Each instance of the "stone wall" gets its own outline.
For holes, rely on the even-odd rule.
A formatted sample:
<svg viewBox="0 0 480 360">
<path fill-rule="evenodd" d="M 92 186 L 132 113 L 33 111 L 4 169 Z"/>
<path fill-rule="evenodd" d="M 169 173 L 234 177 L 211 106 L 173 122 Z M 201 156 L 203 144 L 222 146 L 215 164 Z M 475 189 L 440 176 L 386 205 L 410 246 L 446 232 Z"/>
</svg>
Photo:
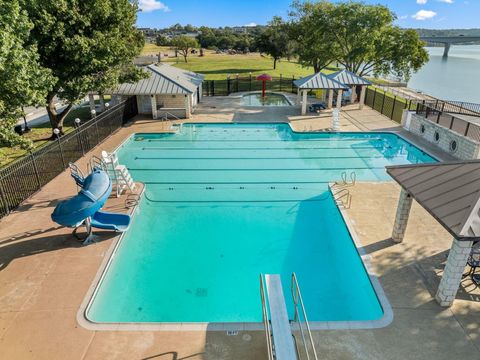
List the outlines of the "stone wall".
<svg viewBox="0 0 480 360">
<path fill-rule="evenodd" d="M 479 159 L 480 143 L 474 141 L 443 126 L 427 120 L 422 116 L 409 111 L 404 118 L 404 125 L 407 130 L 420 136 L 431 143 L 435 145 L 444 151 L 459 159 L 464 160 Z"/>
</svg>

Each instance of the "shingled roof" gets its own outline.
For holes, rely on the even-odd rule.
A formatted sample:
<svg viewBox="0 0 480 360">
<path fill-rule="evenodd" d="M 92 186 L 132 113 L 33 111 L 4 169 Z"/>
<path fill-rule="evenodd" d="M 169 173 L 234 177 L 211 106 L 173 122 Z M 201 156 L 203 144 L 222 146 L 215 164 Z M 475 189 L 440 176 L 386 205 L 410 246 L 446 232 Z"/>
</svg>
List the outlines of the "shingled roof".
<svg viewBox="0 0 480 360">
<path fill-rule="evenodd" d="M 460 240 L 475 240 L 480 238 L 480 160 L 414 165 L 391 166 L 386 168 L 389 175 L 403 187 L 406 191 L 456 238 Z"/>
<path fill-rule="evenodd" d="M 348 90 L 347 86 L 335 80 L 330 78 L 326 75 L 320 72 L 294 81 L 295 86 L 302 90 L 326 89 L 343 90 Z"/>
<path fill-rule="evenodd" d="M 203 75 L 187 71 L 165 64 L 161 64 L 157 65 L 149 65 L 143 69 L 150 75 L 146 79 L 142 79 L 135 83 L 123 83 L 112 93 L 118 95 L 143 95 L 166 94 L 170 94 L 174 95 L 179 94 L 190 94 L 194 93 L 203 80 Z"/>
<path fill-rule="evenodd" d="M 369 81 L 345 69 L 340 71 L 327 75 L 329 78 L 337 81 L 343 84 L 353 86 L 358 86 L 369 85 L 373 84 Z"/>
</svg>

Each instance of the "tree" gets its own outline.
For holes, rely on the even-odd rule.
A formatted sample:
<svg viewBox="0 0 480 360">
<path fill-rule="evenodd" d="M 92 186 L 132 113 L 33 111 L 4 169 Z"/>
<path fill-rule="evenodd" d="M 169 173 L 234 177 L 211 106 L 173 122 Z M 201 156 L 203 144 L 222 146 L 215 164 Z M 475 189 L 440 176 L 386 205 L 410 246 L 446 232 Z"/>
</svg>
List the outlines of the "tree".
<svg viewBox="0 0 480 360">
<path fill-rule="evenodd" d="M 155 42 L 157 46 L 169 46 L 171 45 L 170 40 L 164 35 L 160 34 L 155 38 Z"/>
<path fill-rule="evenodd" d="M 28 149 L 32 143 L 14 133 L 13 129 L 18 119 L 22 114 L 22 106 L 27 105 L 42 104 L 51 83 L 50 72 L 40 67 L 35 44 L 27 44 L 32 26 L 25 11 L 21 10 L 18 0 L 0 0 L 0 146 L 14 146 L 18 145 Z"/>
<path fill-rule="evenodd" d="M 276 69 L 276 65 L 278 60 L 285 56 L 287 53 L 289 37 L 286 25 L 280 17 L 274 17 L 272 21 L 268 25 L 266 29 L 258 35 L 257 40 L 257 46 L 260 52 L 263 52 L 269 55 L 273 58 L 274 62 L 273 68 Z"/>
<path fill-rule="evenodd" d="M 196 48 L 200 46 L 199 45 L 196 39 L 188 36 L 181 35 L 176 37 L 172 40 L 172 44 L 175 48 L 184 58 L 185 63 L 188 63 L 187 58 L 191 50 Z"/>
<path fill-rule="evenodd" d="M 295 10 L 291 12 L 292 21 L 289 25 L 289 30 L 290 38 L 294 41 L 295 46 L 290 44 L 290 48 L 297 57 L 300 64 L 306 67 L 313 67 L 315 72 L 319 72 L 330 64 L 335 58 L 335 54 L 331 45 L 332 39 L 329 32 L 324 26 L 325 18 L 333 4 L 326 2 L 315 4 L 307 2 L 303 3 L 296 2 L 293 6 Z"/>
<path fill-rule="evenodd" d="M 34 26 L 30 34 L 31 42 L 37 46 L 41 66 L 50 70 L 53 76 L 53 85 L 46 95 L 47 110 L 52 129 L 57 128 L 63 133 L 63 121 L 73 105 L 92 91 L 104 92 L 115 88 L 119 83 L 137 80 L 142 77 L 142 71 L 134 67 L 133 60 L 140 52 L 144 43 L 142 34 L 136 28 L 137 3 L 126 0 L 58 0 L 54 1 L 34 0 L 24 0 L 24 5 Z M 57 111 L 54 104 L 55 96 L 69 103 L 63 111 Z"/>
<path fill-rule="evenodd" d="M 424 44 L 414 31 L 401 29 L 392 23 L 397 18 L 387 7 L 380 5 L 369 5 L 359 2 L 332 3 L 325 1 L 314 3 L 308 1 L 304 3 L 297 1 L 293 3 L 292 26 L 297 28 L 298 57 L 302 64 L 316 66 L 321 62 L 325 67 L 329 60 L 338 62 L 345 68 L 361 76 L 369 74 L 380 75 L 394 74 L 405 79 L 409 78 L 413 72 L 419 70 L 428 60 L 428 54 L 424 48 Z M 316 44 L 316 51 L 308 51 Z M 298 29 L 302 29 L 303 34 L 299 35 Z"/>
</svg>

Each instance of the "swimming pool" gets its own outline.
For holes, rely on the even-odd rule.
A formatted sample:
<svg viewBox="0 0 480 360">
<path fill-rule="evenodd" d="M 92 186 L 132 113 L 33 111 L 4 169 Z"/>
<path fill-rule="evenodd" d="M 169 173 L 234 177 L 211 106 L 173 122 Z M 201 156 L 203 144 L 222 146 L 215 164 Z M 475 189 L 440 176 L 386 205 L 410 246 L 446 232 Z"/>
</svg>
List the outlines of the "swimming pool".
<svg viewBox="0 0 480 360">
<path fill-rule="evenodd" d="M 273 93 L 267 92 L 264 98 L 261 93 L 254 93 L 246 94 L 242 96 L 242 105 L 247 106 L 291 106 L 291 104 L 287 98 L 282 94 Z"/>
<path fill-rule="evenodd" d="M 124 236 L 87 310 L 87 318 L 94 322 L 146 323 L 161 322 L 261 322 L 258 278 L 260 273 L 281 274 L 287 301 L 289 296 L 291 272 L 296 272 L 310 321 L 362 321 L 380 319 L 383 312 L 364 266 L 341 215 L 328 190 L 328 183 L 340 179 L 342 171 L 355 171 L 358 180 L 381 181 L 390 179 L 383 168 L 387 165 L 436 161 L 415 147 L 393 134 L 381 133 L 322 133 L 310 134 L 294 133 L 287 124 L 186 124 L 178 134 L 136 134 L 119 149 L 119 160 L 128 166 L 135 180 L 146 182 L 146 191 L 130 230 Z"/>
</svg>

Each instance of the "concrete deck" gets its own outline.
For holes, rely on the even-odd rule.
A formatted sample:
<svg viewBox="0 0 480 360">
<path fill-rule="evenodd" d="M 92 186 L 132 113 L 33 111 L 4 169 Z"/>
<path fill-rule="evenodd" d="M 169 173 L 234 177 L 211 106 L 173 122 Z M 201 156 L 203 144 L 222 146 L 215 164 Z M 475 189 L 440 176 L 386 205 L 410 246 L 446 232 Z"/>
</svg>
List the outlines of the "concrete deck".
<svg viewBox="0 0 480 360">
<path fill-rule="evenodd" d="M 50 220 L 50 215 L 57 202 L 76 193 L 76 187 L 65 171 L 28 200 L 15 212 L 0 220 L 0 359 L 7 359 L 196 359 L 266 359 L 266 346 L 263 332 L 243 331 L 230 337 L 226 332 L 196 331 L 169 332 L 141 331 L 92 331 L 82 328 L 76 321 L 77 312 L 116 234 L 101 233 L 101 242 L 83 247 L 72 237 L 69 229 L 59 227 Z M 392 229 L 399 189 L 394 183 L 358 184 L 351 189 L 353 196 L 352 208 L 346 211 L 364 251 L 371 256 L 371 263 L 393 308 L 394 320 L 387 328 L 372 330 L 330 330 L 314 332 L 321 359 L 477 359 L 480 349 L 480 292 L 466 279 L 453 307 L 449 309 L 440 308 L 433 298 L 451 242 L 450 236 L 424 211 L 415 203 L 404 243 L 395 245 L 389 238 Z M 190 121 L 214 122 L 243 121 L 274 121 L 289 121 L 296 130 L 322 130 L 330 127 L 328 115 L 301 117 L 275 110 L 240 109 L 233 99 L 206 99 Z M 398 125 L 368 108 L 361 111 L 348 108 L 342 112 L 341 125 L 343 131 L 387 130 L 400 131 Z M 86 156 L 113 149 L 132 133 L 167 131 L 172 124 L 138 118 L 136 122 L 118 131 Z M 117 211 L 126 211 L 123 198 L 111 198 L 106 206 Z M 86 158 L 77 162 L 83 170 L 86 166 Z M 419 147 L 429 148 L 426 144 L 418 142 Z"/>
</svg>

